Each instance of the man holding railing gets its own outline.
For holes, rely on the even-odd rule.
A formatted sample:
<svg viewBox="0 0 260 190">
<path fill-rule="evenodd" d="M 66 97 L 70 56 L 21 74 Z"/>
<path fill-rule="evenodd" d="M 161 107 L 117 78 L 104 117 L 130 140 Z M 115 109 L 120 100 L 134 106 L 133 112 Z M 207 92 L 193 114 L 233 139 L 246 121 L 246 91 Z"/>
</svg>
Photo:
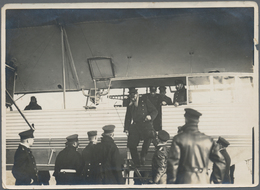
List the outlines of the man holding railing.
<svg viewBox="0 0 260 190">
<path fill-rule="evenodd" d="M 186 105 L 187 103 L 187 93 L 186 89 L 182 80 L 176 80 L 175 82 L 176 90 L 177 90 L 174 94 L 173 101 L 173 105 L 176 107 L 182 105 Z"/>
<path fill-rule="evenodd" d="M 141 164 L 144 165 L 145 160 L 150 144 L 152 140 L 155 136 L 155 131 L 153 127 L 153 120 L 157 117 L 158 112 L 152 103 L 146 98 L 144 98 L 138 94 L 137 89 L 133 88 L 129 88 L 129 92 L 130 102 L 127 107 L 126 116 L 125 114 L 124 132 L 128 135 L 127 146 L 130 151 L 132 159 L 136 168 L 140 167 Z M 137 149 L 138 143 L 139 145 L 140 140 L 144 140 L 142 147 L 141 156 L 141 163 L 140 161 Z"/>
</svg>

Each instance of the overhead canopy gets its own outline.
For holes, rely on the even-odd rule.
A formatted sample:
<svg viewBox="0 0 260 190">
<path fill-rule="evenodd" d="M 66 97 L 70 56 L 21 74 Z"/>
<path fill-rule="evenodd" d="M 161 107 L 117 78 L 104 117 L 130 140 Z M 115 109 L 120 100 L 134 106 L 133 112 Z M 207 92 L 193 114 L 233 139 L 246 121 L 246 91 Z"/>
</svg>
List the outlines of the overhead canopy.
<svg viewBox="0 0 260 190">
<path fill-rule="evenodd" d="M 143 84 L 148 86 L 154 83 L 155 79 L 176 75 L 194 73 L 202 73 L 213 70 L 219 70 L 223 72 L 239 72 L 252 73 L 253 69 L 254 33 L 253 16 L 254 8 L 208 8 L 200 9 L 196 8 L 190 9 L 184 9 L 94 9 L 69 10 L 63 9 L 33 10 L 7 10 L 6 20 L 7 64 L 12 58 L 16 58 L 17 76 L 15 87 L 15 94 L 23 93 L 52 91 L 61 91 L 62 81 L 62 61 L 61 24 L 65 29 L 79 82 L 77 87 L 75 74 L 69 61 L 69 50 L 65 48 L 66 58 L 66 90 L 72 90 L 89 89 L 94 87 L 93 81 L 88 63 L 89 59 L 97 57 L 106 58 L 111 58 L 115 81 L 110 88 L 133 86 L 131 82 L 120 83 L 120 79 L 151 78 Z M 97 82 L 98 87 L 104 88 L 108 87 L 108 81 Z"/>
</svg>

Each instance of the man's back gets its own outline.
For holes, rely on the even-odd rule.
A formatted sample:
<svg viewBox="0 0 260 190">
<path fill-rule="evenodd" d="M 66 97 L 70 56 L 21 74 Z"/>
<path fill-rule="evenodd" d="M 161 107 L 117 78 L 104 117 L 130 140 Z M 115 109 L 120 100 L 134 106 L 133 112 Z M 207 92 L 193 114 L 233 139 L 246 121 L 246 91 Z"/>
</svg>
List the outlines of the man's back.
<svg viewBox="0 0 260 190">
<path fill-rule="evenodd" d="M 83 173 L 84 183 L 89 184 L 96 184 L 93 174 L 95 172 L 94 169 L 94 165 L 93 165 L 95 158 L 96 160 L 96 155 L 99 153 L 96 153 L 96 144 L 93 144 L 93 142 L 91 142 L 83 149 L 82 153 L 83 163 L 84 164 Z"/>
<path fill-rule="evenodd" d="M 197 126 L 188 126 L 183 132 L 177 135 L 173 138 L 172 145 L 169 154 L 169 162 L 172 166 L 177 164 L 178 168 L 175 167 L 170 173 L 171 177 L 175 183 L 182 184 L 209 184 L 210 180 L 208 174 L 208 168 L 209 160 L 212 160 L 214 162 L 220 163 L 219 167 L 222 171 L 225 164 L 223 156 L 219 152 L 212 138 L 202 133 L 198 130 Z M 223 174 L 216 173 L 218 179 L 221 180 Z"/>
<path fill-rule="evenodd" d="M 98 177 L 103 179 L 100 180 L 102 184 L 123 184 L 124 182 L 122 175 L 122 169 L 121 164 L 119 151 L 112 138 L 108 136 L 104 136 L 101 141 L 102 142 L 97 144 L 96 149 L 98 153 L 96 160 L 97 163 L 94 165 L 99 166 L 97 165 L 102 166 L 100 172 L 103 172 Z"/>
<path fill-rule="evenodd" d="M 82 169 L 82 160 L 81 155 L 77 152 L 75 147 L 67 147 L 61 151 L 58 155 L 55 162 L 55 170 L 53 175 L 55 176 L 58 185 L 59 184 L 77 184 L 81 183 L 80 181 L 80 177 Z M 76 170 L 73 173 L 69 172 L 70 177 L 63 175 L 62 170 Z M 70 179 L 70 181 L 67 180 Z"/>
</svg>

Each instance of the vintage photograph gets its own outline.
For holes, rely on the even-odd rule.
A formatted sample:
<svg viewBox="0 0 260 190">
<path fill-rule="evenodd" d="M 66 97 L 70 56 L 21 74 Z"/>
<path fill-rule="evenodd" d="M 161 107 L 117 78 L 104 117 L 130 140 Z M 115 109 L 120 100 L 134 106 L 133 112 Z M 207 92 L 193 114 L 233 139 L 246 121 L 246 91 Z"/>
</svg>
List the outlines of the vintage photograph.
<svg viewBox="0 0 260 190">
<path fill-rule="evenodd" d="M 1 123 L 2 145 L 2 179 L 4 188 L 25 188 L 29 189 L 68 188 L 72 189 L 105 188 L 131 188 L 222 187 L 256 187 L 259 182 L 259 113 L 258 108 L 259 104 L 258 21 L 258 5 L 253 2 L 247 2 L 153 3 L 83 3 L 61 4 L 7 4 L 1 9 L 2 37 L 1 49 L 2 113 Z"/>
</svg>

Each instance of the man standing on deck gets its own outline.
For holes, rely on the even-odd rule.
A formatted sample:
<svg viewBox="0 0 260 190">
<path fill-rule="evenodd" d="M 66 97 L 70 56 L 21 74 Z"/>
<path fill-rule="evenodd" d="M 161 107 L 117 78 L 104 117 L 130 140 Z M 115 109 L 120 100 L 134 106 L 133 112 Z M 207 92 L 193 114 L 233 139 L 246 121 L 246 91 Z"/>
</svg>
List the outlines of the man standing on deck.
<svg viewBox="0 0 260 190">
<path fill-rule="evenodd" d="M 97 131 L 90 131 L 86 134 L 88 134 L 89 144 L 83 149 L 82 154 L 84 168 L 82 173 L 83 181 L 84 184 L 96 184 L 94 176 L 94 167 L 93 163 L 97 157 L 96 149 L 97 139 Z"/>
<path fill-rule="evenodd" d="M 38 173 L 37 171 L 35 159 L 30 149 L 34 142 L 33 130 L 27 130 L 20 133 L 19 134 L 21 141 L 21 142 L 18 148 L 15 153 L 14 160 L 14 164 L 12 169 L 12 173 L 14 177 L 16 180 L 15 185 L 38 185 Z"/>
<path fill-rule="evenodd" d="M 55 162 L 55 167 L 53 176 L 55 176 L 57 186 L 58 185 L 76 185 L 81 183 L 81 177 L 83 165 L 82 158 L 80 154 L 77 150 L 79 144 L 78 141 L 78 136 L 79 135 L 75 134 L 71 135 L 66 138 L 67 140 L 65 149 L 62 150 L 58 155 Z"/>
<path fill-rule="evenodd" d="M 115 126 L 113 125 L 107 125 L 102 128 L 105 131 L 102 135 L 101 142 L 96 145 L 96 153 L 97 151 L 96 157 L 94 163 L 94 168 L 95 173 L 93 177 L 96 180 L 97 184 L 123 184 L 125 183 L 122 175 L 122 165 L 120 159 L 120 155 L 119 150 L 114 141 L 114 132 Z"/>
<path fill-rule="evenodd" d="M 144 98 L 138 94 L 137 89 L 133 88 L 129 88 L 129 92 L 130 102 L 127 107 L 126 116 L 125 114 L 124 132 L 128 135 L 127 146 L 130 151 L 132 159 L 134 163 L 135 167 L 139 167 L 145 163 L 145 158 L 147 154 L 150 144 L 152 140 L 155 136 L 155 132 L 153 128 L 153 120 L 157 117 L 158 112 L 151 102 L 146 98 Z M 137 149 L 138 143 L 139 145 L 140 140 L 144 140 L 142 147 L 141 156 L 141 163 L 140 161 Z"/>
<path fill-rule="evenodd" d="M 229 145 L 230 144 L 227 140 L 222 137 L 219 137 L 217 142 L 219 145 L 220 150 L 219 148 L 220 153 L 224 156 L 226 164 L 225 171 L 224 179 L 223 179 L 222 183 L 225 184 L 231 184 L 230 171 L 231 158 L 230 157 L 226 149 Z M 214 177 L 216 176 L 212 175 L 211 178 L 211 179 L 213 182 L 214 183 L 218 183 L 218 182 Z M 217 169 L 214 163 L 213 166 L 213 173 L 215 169 Z"/>
<path fill-rule="evenodd" d="M 166 96 L 166 87 L 165 86 L 161 86 L 159 87 L 161 99 L 161 105 L 163 106 L 168 105 L 172 105 L 172 101 L 170 97 Z"/>
<path fill-rule="evenodd" d="M 182 80 L 176 80 L 175 82 L 176 90 L 177 90 L 174 94 L 173 101 L 173 105 L 176 107 L 182 105 L 186 105 L 187 103 L 187 92 L 184 86 L 184 84 Z"/>
<path fill-rule="evenodd" d="M 152 179 L 153 183 L 158 184 L 167 184 L 167 167 L 168 151 L 166 146 L 168 139 L 169 141 L 170 136 L 167 131 L 161 130 L 158 133 L 158 143 L 155 148 L 156 148 L 155 152 L 152 159 Z"/>
<path fill-rule="evenodd" d="M 37 101 L 34 95 L 33 97 L 32 95 L 30 103 L 28 103 L 30 104 L 26 106 L 24 110 L 41 110 L 42 109 L 40 105 L 37 104 Z"/>
<path fill-rule="evenodd" d="M 154 106 L 157 109 L 158 113 L 156 117 L 154 118 L 153 123 L 153 127 L 155 130 L 156 131 L 160 131 L 162 128 L 162 121 L 161 117 L 162 118 L 161 104 L 162 100 L 161 102 L 161 97 L 160 95 L 156 93 L 157 89 L 158 88 L 154 86 L 150 86 L 149 89 L 150 93 L 143 95 L 143 97 L 148 99 Z"/>
<path fill-rule="evenodd" d="M 225 160 L 221 153 L 219 152 L 219 148 L 216 142 L 210 137 L 199 131 L 198 128 L 199 118 L 202 114 L 195 110 L 190 108 L 186 108 L 184 116 L 185 116 L 185 124 L 182 128 L 183 132 L 179 133 L 175 136 L 173 138 L 171 146 L 168 157 L 168 172 L 167 170 L 168 178 L 168 183 L 183 184 L 209 184 L 210 180 L 208 174 L 208 165 L 210 160 L 215 164 L 216 170 L 214 170 L 212 174 L 218 183 L 221 183 L 223 179 L 225 170 Z"/>
</svg>

